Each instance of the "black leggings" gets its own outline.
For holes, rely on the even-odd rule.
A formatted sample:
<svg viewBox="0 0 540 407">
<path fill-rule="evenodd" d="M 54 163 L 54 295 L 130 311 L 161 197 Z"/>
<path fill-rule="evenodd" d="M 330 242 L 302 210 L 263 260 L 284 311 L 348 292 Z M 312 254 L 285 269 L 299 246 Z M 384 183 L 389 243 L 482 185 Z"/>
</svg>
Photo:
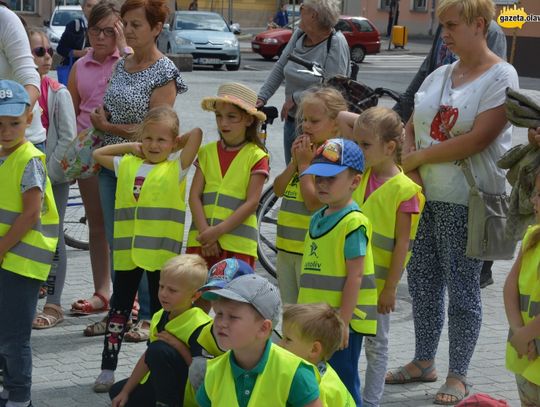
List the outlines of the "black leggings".
<svg viewBox="0 0 540 407">
<path fill-rule="evenodd" d="M 156 402 L 160 402 L 168 406 L 181 406 L 183 403 L 185 386 L 188 378 L 188 372 L 189 368 L 182 357 L 176 350 L 166 343 L 158 340 L 151 343 L 148 347 L 146 352 L 145 361 L 151 372 L 149 379 L 143 384 L 138 384 L 130 395 L 127 404 L 123 407 L 144 407 L 155 406 Z M 126 379 L 114 384 L 109 393 L 111 400 L 119 394 L 127 381 Z"/>
<path fill-rule="evenodd" d="M 118 357 L 125 332 L 139 284 L 144 272 L 142 268 L 138 268 L 128 271 L 115 271 L 115 275 L 113 285 L 113 295 L 111 301 L 111 306 L 107 321 L 107 329 L 105 334 L 101 368 L 103 370 L 116 370 L 118 361 Z M 158 297 L 160 271 L 146 272 L 149 288 L 151 313 L 153 314 L 161 308 Z"/>
</svg>

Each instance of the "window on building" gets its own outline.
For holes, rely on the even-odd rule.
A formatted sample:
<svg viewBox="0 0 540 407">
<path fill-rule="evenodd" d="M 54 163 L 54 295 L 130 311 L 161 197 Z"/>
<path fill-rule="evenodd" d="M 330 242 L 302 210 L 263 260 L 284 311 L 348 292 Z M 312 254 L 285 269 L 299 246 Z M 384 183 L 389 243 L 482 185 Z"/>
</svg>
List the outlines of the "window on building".
<svg viewBox="0 0 540 407">
<path fill-rule="evenodd" d="M 413 4 L 412 10 L 417 11 L 427 11 L 427 0 L 412 0 Z"/>
<path fill-rule="evenodd" d="M 396 0 L 379 0 L 379 9 L 382 10 L 389 10 L 391 6 L 391 4 Z"/>
<path fill-rule="evenodd" d="M 21 12 L 32 13 L 36 12 L 36 0 L 9 0 L 8 4 L 13 11 L 17 12 Z"/>
</svg>

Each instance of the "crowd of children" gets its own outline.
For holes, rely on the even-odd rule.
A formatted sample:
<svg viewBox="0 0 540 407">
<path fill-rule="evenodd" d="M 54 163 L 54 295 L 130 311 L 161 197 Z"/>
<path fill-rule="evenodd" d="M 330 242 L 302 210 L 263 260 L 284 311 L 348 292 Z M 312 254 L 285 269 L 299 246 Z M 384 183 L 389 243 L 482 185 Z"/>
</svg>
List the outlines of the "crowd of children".
<svg viewBox="0 0 540 407">
<path fill-rule="evenodd" d="M 257 228 L 255 213 L 263 186 L 269 175 L 269 156 L 257 133 L 264 114 L 256 109 L 256 93 L 238 82 L 220 85 L 216 96 L 203 99 L 202 108 L 215 114 L 219 139 L 201 147 L 202 131 L 196 128 L 180 136 L 178 115 L 169 107 L 152 108 L 136 131 L 136 142 L 105 146 L 94 151 L 94 159 L 117 175 L 113 255 L 114 272 L 113 292 L 103 349 L 101 371 L 94 385 L 95 392 L 109 392 L 113 407 L 162 406 L 379 406 L 382 400 L 388 355 L 389 315 L 395 310 L 397 285 L 410 256 L 424 202 L 423 189 L 404 174 L 400 166 L 403 125 L 398 115 L 389 109 L 376 106 L 358 115 L 346 112 L 346 103 L 340 93 L 328 87 L 307 92 L 299 106 L 300 132 L 291 149 L 291 161 L 274 182 L 274 191 L 284 199 L 278 216 L 277 249 L 278 288 L 253 272 L 257 253 Z M 4 193 L 0 194 L 0 335 L 0 363 L 4 376 L 0 406 L 29 407 L 32 363 L 29 341 L 32 327 L 55 324 L 63 317 L 59 305 L 51 301 L 35 319 L 39 284 L 48 278 L 53 261 L 65 261 L 57 231 L 65 206 L 65 184 L 54 165 L 54 153 L 47 144 L 47 157 L 24 138 L 24 131 L 33 118 L 26 90 L 15 82 L 0 80 L 0 184 Z M 523 246 L 505 284 L 504 297 L 510 329 L 506 366 L 516 374 L 521 401 L 527 406 L 540 404 L 540 273 L 540 228 L 533 225 L 524 237 Z M 148 279 L 152 312 L 149 344 L 128 378 L 115 383 L 114 373 L 139 282 L 144 275 Z M 64 88 L 44 76 L 42 90 L 46 95 L 43 120 L 59 147 L 64 142 L 59 114 Z M 50 61 L 47 37 L 32 33 L 37 63 L 46 75 Z M 186 205 L 186 176 L 193 161 L 196 169 L 187 200 L 193 219 L 188 235 L 186 254 L 182 254 Z M 363 343 L 368 363 L 362 393 L 358 366 Z M 532 200 L 540 222 L 540 174 Z M 282 320 L 282 338 L 278 345 L 271 338 Z M 18 323 L 10 319 L 16 311 Z"/>
</svg>

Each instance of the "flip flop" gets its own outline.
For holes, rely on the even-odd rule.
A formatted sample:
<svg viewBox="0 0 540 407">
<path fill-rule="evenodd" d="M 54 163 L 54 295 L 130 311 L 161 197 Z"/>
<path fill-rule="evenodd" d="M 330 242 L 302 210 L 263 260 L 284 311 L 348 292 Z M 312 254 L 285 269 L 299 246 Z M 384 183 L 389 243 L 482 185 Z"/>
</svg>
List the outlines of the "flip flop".
<svg viewBox="0 0 540 407">
<path fill-rule="evenodd" d="M 91 296 L 100 299 L 103 304 L 100 308 L 95 308 L 93 304 L 87 299 L 80 299 L 73 303 L 70 312 L 72 315 L 81 316 L 90 315 L 104 312 L 109 310 L 109 300 L 102 295 L 96 292 Z"/>
<path fill-rule="evenodd" d="M 422 367 L 418 361 L 414 360 L 411 363 L 418 368 L 422 373 L 418 376 L 412 376 L 403 365 L 398 368 L 387 372 L 391 375 L 391 378 L 386 378 L 384 383 L 389 385 L 396 384 L 404 384 L 418 382 L 434 382 L 438 379 L 437 375 L 432 377 L 428 377 L 435 369 L 435 365 L 434 363 L 426 367 Z"/>
<path fill-rule="evenodd" d="M 32 328 L 37 330 L 51 328 L 55 326 L 64 321 L 63 313 L 61 308 L 57 305 L 53 304 L 44 304 L 43 311 L 37 314 L 32 323 Z M 43 323 L 38 323 L 39 320 Z M 48 311 L 49 313 L 45 312 Z"/>
<path fill-rule="evenodd" d="M 434 404 L 441 405 L 454 405 L 458 403 L 468 396 L 470 392 L 471 385 L 467 382 L 466 377 L 460 375 L 455 373 L 449 372 L 447 378 L 454 378 L 459 380 L 463 384 L 465 388 L 464 392 L 455 386 L 451 386 L 446 383 L 443 384 L 435 395 Z M 438 396 L 443 396 L 445 395 L 450 396 L 455 399 L 450 401 L 445 401 L 437 399 Z"/>
</svg>

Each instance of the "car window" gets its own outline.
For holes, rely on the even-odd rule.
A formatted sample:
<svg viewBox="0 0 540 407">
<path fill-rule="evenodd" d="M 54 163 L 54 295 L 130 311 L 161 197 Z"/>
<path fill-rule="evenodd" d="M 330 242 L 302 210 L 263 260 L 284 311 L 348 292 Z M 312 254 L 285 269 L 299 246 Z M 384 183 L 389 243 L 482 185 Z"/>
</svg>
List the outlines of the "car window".
<svg viewBox="0 0 540 407">
<path fill-rule="evenodd" d="M 230 32 L 229 28 L 223 19 L 223 18 L 218 15 L 208 14 L 202 14 L 186 13 L 177 15 L 175 26 L 175 30 L 204 30 L 211 31 Z"/>
<path fill-rule="evenodd" d="M 51 25 L 56 26 L 65 26 L 71 21 L 78 18 L 82 18 L 83 14 L 81 10 L 58 10 L 54 15 Z"/>
<path fill-rule="evenodd" d="M 339 20 L 335 27 L 334 27 L 336 31 L 348 32 L 352 32 L 352 28 L 350 26 L 347 22 L 343 20 Z"/>
<path fill-rule="evenodd" d="M 357 30 L 361 32 L 369 32 L 373 31 L 373 29 L 369 22 L 365 20 L 352 19 L 352 21 Z"/>
</svg>

